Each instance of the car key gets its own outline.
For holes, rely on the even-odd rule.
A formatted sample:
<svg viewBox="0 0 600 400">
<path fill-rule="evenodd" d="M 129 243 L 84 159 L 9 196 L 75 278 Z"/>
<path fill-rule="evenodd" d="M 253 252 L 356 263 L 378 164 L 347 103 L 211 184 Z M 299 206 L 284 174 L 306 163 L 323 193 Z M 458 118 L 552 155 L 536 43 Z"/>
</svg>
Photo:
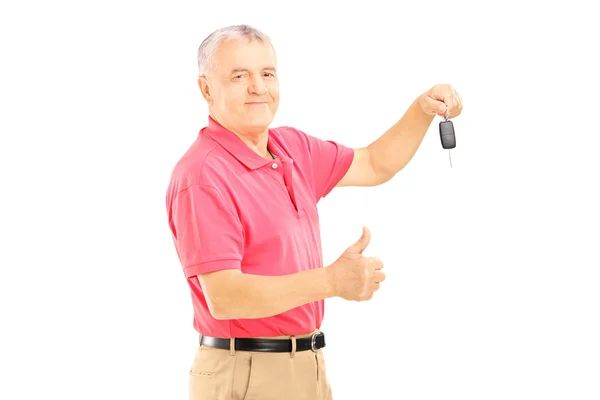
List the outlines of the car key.
<svg viewBox="0 0 600 400">
<path fill-rule="evenodd" d="M 456 148 L 456 142 L 454 129 L 452 121 L 448 120 L 447 115 L 443 118 L 445 119 L 439 123 L 440 138 L 442 145 L 443 149 L 448 149 L 449 153 L 450 165 L 452 169 L 452 162 L 451 158 L 450 149 Z"/>
</svg>

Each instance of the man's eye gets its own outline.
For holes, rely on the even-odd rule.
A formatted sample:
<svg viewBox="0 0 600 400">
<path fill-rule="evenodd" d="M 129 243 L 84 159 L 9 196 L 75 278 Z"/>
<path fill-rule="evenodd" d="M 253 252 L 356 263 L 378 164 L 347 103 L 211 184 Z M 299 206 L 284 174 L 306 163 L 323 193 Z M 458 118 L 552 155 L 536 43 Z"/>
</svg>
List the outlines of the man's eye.
<svg viewBox="0 0 600 400">
<path fill-rule="evenodd" d="M 235 77 L 236 79 L 240 79 L 244 76 L 242 75 L 236 75 Z"/>
<path fill-rule="evenodd" d="M 274 74 L 270 73 L 265 73 L 265 76 L 270 77 L 274 77 Z"/>
</svg>

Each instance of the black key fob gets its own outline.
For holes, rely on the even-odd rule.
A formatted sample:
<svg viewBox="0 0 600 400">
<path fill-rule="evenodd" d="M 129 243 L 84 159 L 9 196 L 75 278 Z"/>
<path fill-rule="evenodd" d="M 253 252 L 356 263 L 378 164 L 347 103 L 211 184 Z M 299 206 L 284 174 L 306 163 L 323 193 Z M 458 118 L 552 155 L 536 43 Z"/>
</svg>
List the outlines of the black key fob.
<svg viewBox="0 0 600 400">
<path fill-rule="evenodd" d="M 452 121 L 446 119 L 446 120 L 440 122 L 439 125 L 440 137 L 442 145 L 444 149 L 452 149 L 456 147 L 455 133 Z"/>
</svg>

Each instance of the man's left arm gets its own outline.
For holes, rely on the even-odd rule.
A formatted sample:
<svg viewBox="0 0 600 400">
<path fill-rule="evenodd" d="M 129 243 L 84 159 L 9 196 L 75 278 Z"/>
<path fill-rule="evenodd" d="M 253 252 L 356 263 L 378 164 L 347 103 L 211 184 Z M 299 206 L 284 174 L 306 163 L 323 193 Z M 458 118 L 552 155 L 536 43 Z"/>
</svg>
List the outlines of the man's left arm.
<svg viewBox="0 0 600 400">
<path fill-rule="evenodd" d="M 352 163 L 347 172 L 336 186 L 376 186 L 391 180 L 411 160 L 419 147 L 435 116 L 457 117 L 462 111 L 462 98 L 450 84 L 434 85 L 432 88 L 415 99 L 400 120 L 375 141 L 365 148 L 354 149 L 354 157 Z"/>
</svg>

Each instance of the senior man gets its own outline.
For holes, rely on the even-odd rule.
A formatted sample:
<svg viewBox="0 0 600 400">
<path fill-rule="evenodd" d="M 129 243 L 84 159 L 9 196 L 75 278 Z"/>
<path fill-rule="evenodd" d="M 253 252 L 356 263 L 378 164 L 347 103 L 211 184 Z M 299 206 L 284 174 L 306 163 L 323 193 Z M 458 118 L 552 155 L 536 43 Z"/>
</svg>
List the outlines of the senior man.
<svg viewBox="0 0 600 400">
<path fill-rule="evenodd" d="M 209 35 L 201 44 L 198 53 L 199 73 L 198 84 L 209 110 L 208 123 L 174 167 L 166 196 L 168 219 L 177 253 L 191 292 L 194 315 L 193 326 L 199 334 L 199 345 L 189 372 L 189 399 L 258 399 L 262 400 L 333 399 L 322 350 L 325 345 L 325 334 L 320 331 L 325 299 L 335 296 L 354 301 L 370 300 L 385 278 L 380 259 L 361 255 L 371 240 L 369 230 L 364 226 L 362 236 L 331 265 L 323 266 L 317 202 L 337 186 L 375 186 L 387 182 L 411 160 L 436 115 L 456 117 L 462 111 L 461 98 L 450 85 L 436 85 L 416 98 L 399 121 L 366 148 L 350 148 L 336 142 L 319 139 L 293 127 L 270 127 L 279 105 L 280 98 L 275 51 L 268 36 L 246 24 L 222 28 Z"/>
</svg>

